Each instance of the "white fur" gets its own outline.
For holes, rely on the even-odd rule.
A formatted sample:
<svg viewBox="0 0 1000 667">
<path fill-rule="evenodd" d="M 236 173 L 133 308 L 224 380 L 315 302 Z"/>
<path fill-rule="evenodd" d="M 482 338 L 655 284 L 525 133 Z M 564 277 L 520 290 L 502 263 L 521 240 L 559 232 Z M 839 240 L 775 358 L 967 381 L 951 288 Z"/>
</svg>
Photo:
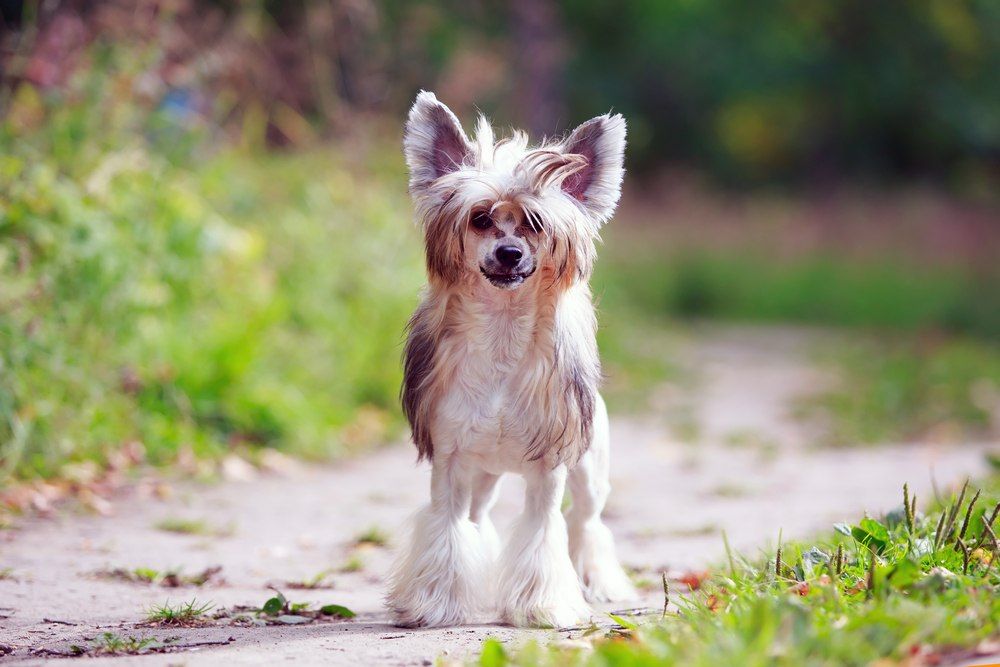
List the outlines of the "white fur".
<svg viewBox="0 0 1000 667">
<path fill-rule="evenodd" d="M 635 594 L 616 557 L 611 534 L 600 518 L 610 489 L 608 478 L 609 442 L 606 408 L 597 391 L 600 375 L 595 338 L 596 321 L 588 285 L 598 228 L 612 215 L 621 184 L 625 126 L 620 116 L 602 116 L 582 125 L 564 141 L 530 149 L 522 132 L 497 142 L 488 123 L 481 117 L 474 142 L 467 139 L 454 115 L 430 93 L 420 93 L 410 114 L 404 143 L 417 213 L 426 233 L 430 286 L 410 325 L 403 401 L 420 454 L 432 462 L 431 503 L 417 515 L 412 538 L 393 569 L 387 601 L 397 623 L 408 626 L 454 625 L 480 619 L 488 611 L 513 624 L 561 627 L 585 621 L 591 612 L 584 598 L 597 601 L 630 599 Z M 502 474 L 521 473 L 526 481 L 525 507 L 503 548 L 489 515 Z M 519 244 L 534 264 L 522 282 L 500 289 L 480 274 L 497 243 Z M 468 221 L 475 211 L 487 211 L 495 224 L 486 232 L 471 231 Z M 558 509 L 568 481 L 574 501 L 565 519 Z"/>
<path fill-rule="evenodd" d="M 596 602 L 617 601 L 634 597 L 634 589 L 616 558 L 612 534 L 600 517 L 610 493 L 609 473 L 610 441 L 606 407 L 602 399 L 596 415 L 593 444 L 569 474 L 569 486 L 572 496 L 572 504 L 567 514 L 570 556 L 588 600 Z"/>
</svg>

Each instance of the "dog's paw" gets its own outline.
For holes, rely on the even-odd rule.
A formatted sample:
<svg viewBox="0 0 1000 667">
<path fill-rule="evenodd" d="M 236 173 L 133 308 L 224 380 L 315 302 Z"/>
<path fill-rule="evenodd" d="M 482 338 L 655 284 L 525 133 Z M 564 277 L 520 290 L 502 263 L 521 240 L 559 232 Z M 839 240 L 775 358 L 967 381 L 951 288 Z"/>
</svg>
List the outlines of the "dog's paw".
<svg viewBox="0 0 1000 667">
<path fill-rule="evenodd" d="M 580 602 L 572 601 L 566 601 L 534 605 L 526 608 L 508 609 L 503 613 L 504 621 L 512 625 L 521 627 L 562 628 L 574 627 L 589 622 L 591 615 L 591 609 L 581 601 Z"/>
<path fill-rule="evenodd" d="M 394 627 L 407 628 L 442 627 L 459 626 L 469 624 L 476 620 L 474 615 L 465 613 L 461 610 L 444 608 L 421 610 L 401 608 L 391 608 L 391 614 Z"/>
<path fill-rule="evenodd" d="M 598 565 L 591 564 L 580 573 L 584 594 L 587 600 L 592 603 L 605 602 L 619 602 L 637 599 L 637 594 L 627 575 L 617 561 Z"/>
<path fill-rule="evenodd" d="M 570 531 L 570 543 L 571 559 L 582 586 L 585 597 L 590 602 L 617 602 L 635 599 L 637 595 L 628 577 L 616 557 L 612 535 L 605 525 L 598 520 L 581 525 L 572 525 Z"/>
</svg>

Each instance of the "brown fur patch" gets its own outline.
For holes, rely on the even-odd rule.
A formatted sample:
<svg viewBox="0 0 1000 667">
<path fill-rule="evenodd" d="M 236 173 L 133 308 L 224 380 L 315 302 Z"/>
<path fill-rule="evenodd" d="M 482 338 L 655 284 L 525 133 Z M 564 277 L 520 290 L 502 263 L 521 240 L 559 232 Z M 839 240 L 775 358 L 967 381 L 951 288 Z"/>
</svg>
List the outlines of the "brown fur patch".
<svg viewBox="0 0 1000 667">
<path fill-rule="evenodd" d="M 404 352 L 404 375 L 400 398 L 404 413 L 411 427 L 412 435 L 418 451 L 418 460 L 432 458 L 434 449 L 430 429 L 429 391 L 435 362 L 435 354 L 438 343 L 435 333 L 430 328 L 426 310 L 419 307 L 408 323 L 408 334 Z"/>
</svg>

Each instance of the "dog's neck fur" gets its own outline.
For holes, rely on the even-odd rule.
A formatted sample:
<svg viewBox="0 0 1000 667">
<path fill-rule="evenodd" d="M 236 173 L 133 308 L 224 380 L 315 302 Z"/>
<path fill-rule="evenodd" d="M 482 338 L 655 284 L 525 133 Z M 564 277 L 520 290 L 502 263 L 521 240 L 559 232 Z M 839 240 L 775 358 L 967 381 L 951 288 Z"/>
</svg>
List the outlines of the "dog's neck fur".
<svg viewBox="0 0 1000 667">
<path fill-rule="evenodd" d="M 501 291 L 478 279 L 457 287 L 445 288 L 429 295 L 429 302 L 439 302 L 444 310 L 442 336 L 441 340 L 473 348 L 476 355 L 486 355 L 501 364 L 500 368 L 513 366 L 540 344 L 544 345 L 555 338 L 554 313 L 561 295 L 553 290 L 545 290 L 539 282 L 533 281 L 519 290 Z"/>
</svg>

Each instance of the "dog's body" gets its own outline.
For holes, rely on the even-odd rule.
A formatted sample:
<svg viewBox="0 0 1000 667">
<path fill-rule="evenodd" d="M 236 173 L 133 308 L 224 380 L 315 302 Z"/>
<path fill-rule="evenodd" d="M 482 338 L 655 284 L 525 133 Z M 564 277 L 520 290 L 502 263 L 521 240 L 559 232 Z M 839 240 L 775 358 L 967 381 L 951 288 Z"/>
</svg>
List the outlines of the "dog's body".
<svg viewBox="0 0 1000 667">
<path fill-rule="evenodd" d="M 523 133 L 496 143 L 490 125 L 481 117 L 475 142 L 468 141 L 455 116 L 430 93 L 420 93 L 410 113 L 404 145 L 417 212 L 425 232 L 430 287 L 410 323 L 402 398 L 420 456 L 432 462 L 431 504 L 418 514 L 411 544 L 395 566 L 387 602 L 400 626 L 452 625 L 470 621 L 488 607 L 497 606 L 506 621 L 519 625 L 570 626 L 588 617 L 586 600 L 616 600 L 632 597 L 633 590 L 615 555 L 612 539 L 600 516 L 608 495 L 609 436 L 606 408 L 598 392 L 600 368 L 595 339 L 596 321 L 588 284 L 599 226 L 613 214 L 622 180 L 625 127 L 621 116 L 602 116 L 582 125 L 565 141 L 529 150 Z M 501 475 L 510 471 L 524 475 L 527 486 L 524 511 L 503 549 L 489 517 Z M 567 479 L 573 497 L 565 520 L 559 509 Z"/>
</svg>

